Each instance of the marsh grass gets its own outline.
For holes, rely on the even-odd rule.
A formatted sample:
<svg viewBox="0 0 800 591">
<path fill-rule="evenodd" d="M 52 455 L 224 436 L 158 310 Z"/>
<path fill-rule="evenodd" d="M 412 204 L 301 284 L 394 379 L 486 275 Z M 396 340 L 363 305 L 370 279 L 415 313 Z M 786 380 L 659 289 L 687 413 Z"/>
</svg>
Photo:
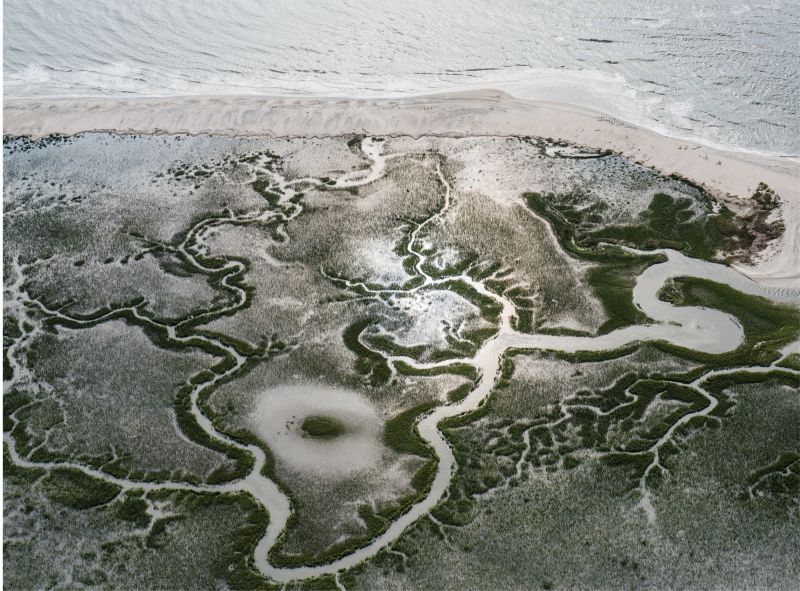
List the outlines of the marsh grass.
<svg viewBox="0 0 800 591">
<path fill-rule="evenodd" d="M 121 490 L 118 486 L 87 475 L 80 470 L 68 468 L 58 468 L 52 470 L 41 482 L 41 486 L 48 497 L 54 502 L 79 510 L 87 509 L 109 503 L 119 495 Z"/>
<path fill-rule="evenodd" d="M 317 415 L 305 417 L 301 425 L 301 429 L 305 435 L 316 438 L 323 439 L 332 439 L 340 436 L 347 432 L 344 424 L 332 417 Z"/>
</svg>

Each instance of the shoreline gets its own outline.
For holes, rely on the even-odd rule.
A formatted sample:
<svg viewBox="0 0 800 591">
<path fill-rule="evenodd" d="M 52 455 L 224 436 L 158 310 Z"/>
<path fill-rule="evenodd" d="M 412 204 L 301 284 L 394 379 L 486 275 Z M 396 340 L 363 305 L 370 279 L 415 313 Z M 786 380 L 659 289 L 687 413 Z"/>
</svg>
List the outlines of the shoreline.
<svg viewBox="0 0 800 591">
<path fill-rule="evenodd" d="M 320 101 L 341 103 L 345 102 L 378 103 L 423 101 L 443 97 L 456 99 L 474 95 L 495 95 L 499 98 L 524 102 L 531 106 L 545 107 L 554 110 L 570 110 L 613 119 L 653 134 L 693 145 L 697 145 L 721 152 L 755 157 L 778 161 L 793 161 L 800 165 L 800 152 L 769 152 L 746 146 L 724 144 L 697 136 L 670 133 L 666 127 L 655 124 L 647 125 L 622 115 L 615 115 L 607 111 L 568 101 L 530 98 L 519 92 L 516 83 L 499 83 L 491 85 L 455 85 L 447 89 L 435 89 L 405 92 L 383 95 L 343 95 L 318 93 L 298 94 L 272 94 L 259 92 L 175 94 L 54 94 L 3 97 L 4 104 L 16 107 L 53 106 L 69 103 L 147 103 L 192 101 L 196 100 L 224 102 L 229 101 L 277 102 L 281 101 L 310 103 Z M 477 135 L 511 136 L 520 134 L 486 134 Z M 316 137 L 294 134 L 286 137 Z M 251 131 L 238 135 L 254 135 Z M 194 131 L 191 135 L 200 135 Z M 403 133 L 393 135 L 411 135 Z"/>
<path fill-rule="evenodd" d="M 111 132 L 131 134 L 172 134 L 285 137 L 313 137 L 358 134 L 385 136 L 533 136 L 551 138 L 590 148 L 611 151 L 667 175 L 679 175 L 697 183 L 713 195 L 742 207 L 761 181 L 770 185 L 783 200 L 782 213 L 786 228 L 781 242 L 770 256 L 753 266 L 736 265 L 737 269 L 758 282 L 777 287 L 800 288 L 800 159 L 783 156 L 770 156 L 744 151 L 730 151 L 668 136 L 589 109 L 568 104 L 520 99 L 498 90 L 477 90 L 393 99 L 279 98 L 252 96 L 203 96 L 112 98 L 12 99 L 4 100 L 4 134 L 38 137 L 54 134 L 72 135 L 83 132 Z"/>
</svg>

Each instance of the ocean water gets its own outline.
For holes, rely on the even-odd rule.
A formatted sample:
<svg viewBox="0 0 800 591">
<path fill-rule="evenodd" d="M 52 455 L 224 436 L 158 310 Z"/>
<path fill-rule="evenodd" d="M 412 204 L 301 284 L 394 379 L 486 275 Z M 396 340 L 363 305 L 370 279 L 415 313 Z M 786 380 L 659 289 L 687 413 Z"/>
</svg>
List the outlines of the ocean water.
<svg viewBox="0 0 800 591">
<path fill-rule="evenodd" d="M 665 133 L 730 147 L 784 155 L 800 155 L 800 2 L 793 0 L 742 2 L 734 0 L 616 0 L 610 3 L 581 0 L 438 0 L 255 1 L 149 0 L 126 2 L 103 0 L 4 0 L 4 93 L 6 97 L 249 94 L 280 96 L 389 97 L 474 88 L 499 88 L 524 98 L 552 100 L 587 106 Z"/>
</svg>

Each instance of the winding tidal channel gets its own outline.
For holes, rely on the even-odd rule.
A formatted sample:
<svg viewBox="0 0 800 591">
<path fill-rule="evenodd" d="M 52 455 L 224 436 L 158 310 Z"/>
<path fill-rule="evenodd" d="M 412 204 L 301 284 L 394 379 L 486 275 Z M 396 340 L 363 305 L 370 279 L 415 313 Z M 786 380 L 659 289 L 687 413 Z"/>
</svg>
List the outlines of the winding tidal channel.
<svg viewBox="0 0 800 591">
<path fill-rule="evenodd" d="M 3 436 L 13 462 L 21 466 L 45 468 L 70 467 L 119 486 L 123 490 L 183 490 L 249 493 L 269 512 L 269 524 L 255 551 L 255 565 L 264 576 L 282 583 L 336 573 L 356 565 L 390 546 L 408 527 L 429 513 L 446 494 L 456 467 L 454 454 L 438 427 L 441 420 L 473 411 L 483 404 L 495 386 L 504 354 L 512 348 L 568 352 L 613 350 L 634 343 L 661 341 L 704 353 L 719 354 L 735 350 L 744 340 L 744 331 L 735 318 L 718 310 L 684 306 L 678 307 L 659 299 L 657 293 L 670 278 L 683 276 L 702 278 L 727 285 L 741 292 L 796 306 L 800 300 L 800 292 L 767 288 L 752 281 L 728 267 L 687 257 L 674 250 L 661 250 L 667 261 L 650 266 L 638 277 L 633 293 L 634 304 L 655 322 L 622 328 L 601 336 L 568 336 L 520 333 L 511 327 L 516 311 L 511 300 L 488 289 L 484 280 L 476 280 L 466 274 L 439 280 L 424 272 L 426 259 L 418 237 L 425 226 L 436 222 L 452 204 L 452 189 L 439 161 L 436 168 L 444 191 L 444 207 L 412 230 L 407 251 L 418 259 L 414 267 L 424 283 L 408 290 L 367 290 L 377 294 L 384 292 L 408 293 L 460 279 L 502 306 L 499 331 L 482 345 L 474 356 L 432 363 L 421 363 L 412 358 L 382 353 L 391 368 L 399 361 L 420 369 L 467 363 L 479 369 L 480 376 L 475 388 L 461 401 L 436 408 L 418 422 L 419 435 L 438 455 L 436 474 L 428 493 L 370 543 L 341 558 L 323 565 L 288 568 L 274 567 L 267 558 L 286 527 L 292 511 L 290 499 L 273 481 L 261 474 L 266 460 L 263 450 L 253 445 L 243 445 L 218 432 L 198 406 L 198 393 L 241 370 L 247 358 L 230 345 L 207 335 L 182 336 L 181 326 L 165 326 L 143 314 L 142 304 L 109 311 L 100 320 L 117 318 L 123 310 L 133 314 L 141 324 L 167 330 L 169 339 L 188 345 L 202 341 L 228 354 L 236 362 L 226 371 L 195 387 L 191 394 L 191 411 L 201 428 L 214 439 L 247 451 L 256 459 L 246 478 L 219 485 L 193 485 L 181 482 L 145 482 L 114 477 L 102 471 L 71 462 L 33 462 L 19 455 L 9 431 Z M 272 171 L 268 172 L 280 189 L 279 208 L 201 221 L 191 229 L 177 249 L 202 273 L 221 272 L 203 262 L 203 234 L 213 226 L 277 220 L 284 226 L 302 212 L 298 187 L 321 184 L 320 179 L 306 178 L 289 181 Z M 12 283 L 4 288 L 9 296 L 8 311 L 38 327 L 15 342 L 8 355 L 15 375 L 6 388 L 30 373 L 13 354 L 41 331 L 41 316 L 87 325 L 98 323 L 98 317 L 83 320 L 50 309 L 28 296 L 22 287 L 26 269 L 16 263 Z M 383 176 L 387 160 L 405 154 L 382 155 L 383 142 L 366 137 L 361 148 L 372 163 L 369 169 L 344 175 L 328 185 L 338 189 L 365 185 Z M 246 303 L 247 293 L 231 280 L 245 273 L 245 266 L 239 261 L 227 261 L 223 286 L 236 297 L 225 312 L 233 313 Z M 702 382 L 712 376 L 732 370 L 718 370 L 707 373 L 688 384 L 710 400 L 705 408 L 682 418 L 653 448 L 657 465 L 660 446 L 681 425 L 695 416 L 711 413 L 717 401 L 702 389 Z M 646 475 L 642 477 L 641 506 L 650 520 L 655 516 L 644 482 Z M 734 371 L 768 372 L 769 367 L 741 367 Z M 638 254 L 651 254 L 655 251 L 632 251 Z M 800 350 L 796 342 L 789 349 Z M 197 325 L 198 317 L 193 317 L 191 323 Z"/>
</svg>

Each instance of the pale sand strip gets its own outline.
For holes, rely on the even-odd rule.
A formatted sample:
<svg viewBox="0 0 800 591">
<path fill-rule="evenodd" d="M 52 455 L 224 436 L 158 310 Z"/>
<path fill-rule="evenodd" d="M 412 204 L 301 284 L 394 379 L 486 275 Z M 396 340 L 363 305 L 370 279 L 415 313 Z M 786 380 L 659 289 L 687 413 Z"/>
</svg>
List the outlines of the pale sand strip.
<svg viewBox="0 0 800 591">
<path fill-rule="evenodd" d="M 800 160 L 740 152 L 731 152 L 665 136 L 586 109 L 563 104 L 525 101 L 493 89 L 398 99 L 334 99 L 238 97 L 234 96 L 114 99 L 97 98 L 6 100 L 4 106 L 4 133 L 39 137 L 53 133 L 72 134 L 84 131 L 115 131 L 129 133 L 174 133 L 295 137 L 330 136 L 360 133 L 375 135 L 440 135 L 444 136 L 519 135 L 550 137 L 593 148 L 609 149 L 668 174 L 678 173 L 706 187 L 711 193 L 745 198 L 751 195 L 760 181 L 766 182 L 783 197 L 786 232 L 783 242 L 762 264 L 740 270 L 762 283 L 783 287 L 800 287 Z"/>
</svg>

